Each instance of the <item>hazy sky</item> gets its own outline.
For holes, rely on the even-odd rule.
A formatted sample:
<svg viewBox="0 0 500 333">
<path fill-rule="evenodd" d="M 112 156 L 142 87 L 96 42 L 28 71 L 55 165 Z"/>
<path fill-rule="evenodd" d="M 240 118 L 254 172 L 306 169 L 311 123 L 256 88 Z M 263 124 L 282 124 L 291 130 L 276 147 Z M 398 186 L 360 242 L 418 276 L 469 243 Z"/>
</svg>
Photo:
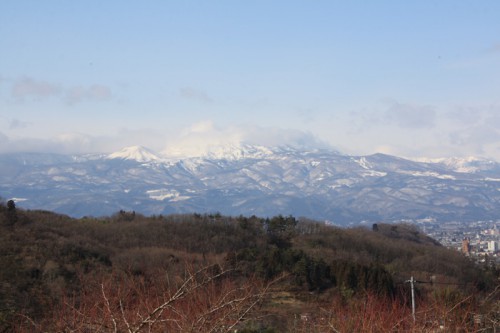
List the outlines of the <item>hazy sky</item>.
<svg viewBox="0 0 500 333">
<path fill-rule="evenodd" d="M 347 154 L 388 153 L 408 157 L 485 156 L 500 161 L 500 1 L 233 1 L 31 1 L 0 1 L 0 151 L 107 152 L 138 144 L 158 151 L 173 150 L 242 141 L 264 144 L 284 144 L 329 145 Z"/>
</svg>

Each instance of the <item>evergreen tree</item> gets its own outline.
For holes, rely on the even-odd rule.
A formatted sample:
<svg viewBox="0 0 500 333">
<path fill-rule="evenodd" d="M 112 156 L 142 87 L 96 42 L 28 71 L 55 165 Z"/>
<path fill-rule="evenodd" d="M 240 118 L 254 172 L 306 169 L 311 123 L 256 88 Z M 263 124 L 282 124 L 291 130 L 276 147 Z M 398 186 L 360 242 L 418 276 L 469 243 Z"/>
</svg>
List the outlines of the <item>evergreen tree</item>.
<svg viewBox="0 0 500 333">
<path fill-rule="evenodd" d="M 17 217 L 17 213 L 16 206 L 14 200 L 9 200 L 7 203 L 7 212 L 6 210 L 7 223 L 8 225 L 12 225 L 16 223 L 18 218 Z"/>
</svg>

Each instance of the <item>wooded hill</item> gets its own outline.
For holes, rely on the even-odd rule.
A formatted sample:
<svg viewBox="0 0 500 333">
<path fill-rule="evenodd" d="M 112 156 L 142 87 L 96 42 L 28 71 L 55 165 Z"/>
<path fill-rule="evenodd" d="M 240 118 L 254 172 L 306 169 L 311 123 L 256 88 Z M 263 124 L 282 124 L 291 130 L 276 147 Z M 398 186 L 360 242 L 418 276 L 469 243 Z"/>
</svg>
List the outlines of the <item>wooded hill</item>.
<svg viewBox="0 0 500 333">
<path fill-rule="evenodd" d="M 463 328 L 468 332 L 499 326 L 499 271 L 494 267 L 480 267 L 458 252 L 447 249 L 412 226 L 404 224 L 392 225 L 380 223 L 370 228 L 342 229 L 303 219 L 280 216 L 270 218 L 222 216 L 218 214 L 200 214 L 145 217 L 134 212 L 121 211 L 109 217 L 76 219 L 46 211 L 25 211 L 10 202 L 0 204 L 0 332 L 222 332 L 238 330 L 238 332 L 357 332 L 424 331 L 438 327 Z M 416 315 L 414 321 L 411 312 L 410 285 L 406 282 L 412 275 L 416 280 Z"/>
</svg>

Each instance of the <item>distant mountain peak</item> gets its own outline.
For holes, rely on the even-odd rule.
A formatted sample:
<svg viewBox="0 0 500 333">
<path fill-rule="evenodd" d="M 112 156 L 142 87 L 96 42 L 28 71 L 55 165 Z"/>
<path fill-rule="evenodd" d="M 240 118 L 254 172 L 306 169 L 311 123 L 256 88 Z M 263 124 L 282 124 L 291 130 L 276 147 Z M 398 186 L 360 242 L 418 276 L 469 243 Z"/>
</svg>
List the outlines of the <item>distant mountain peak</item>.
<svg viewBox="0 0 500 333">
<path fill-rule="evenodd" d="M 415 160 L 421 162 L 439 164 L 443 165 L 448 168 L 456 172 L 465 173 L 475 173 L 481 171 L 489 170 L 497 165 L 494 161 L 483 158 L 470 156 L 461 158 L 457 157 L 426 159 L 424 158 Z"/>
<path fill-rule="evenodd" d="M 135 146 L 126 147 L 121 150 L 117 152 L 112 153 L 107 156 L 108 159 L 117 159 L 132 160 L 143 163 L 145 162 L 158 161 L 162 159 L 155 153 L 148 149 L 142 146 L 137 145 Z"/>
<path fill-rule="evenodd" d="M 240 143 L 238 144 L 232 144 L 217 146 L 210 147 L 205 153 L 203 157 L 214 159 L 223 159 L 234 160 L 246 158 L 260 158 L 274 154 L 270 148 L 262 146 Z"/>
<path fill-rule="evenodd" d="M 185 159 L 194 158 L 198 158 L 219 160 L 223 159 L 227 160 L 231 160 L 263 158 L 273 154 L 273 148 L 237 142 L 238 143 L 216 144 L 210 144 L 200 147 L 172 147 L 162 152 L 162 155 L 171 158 Z"/>
</svg>

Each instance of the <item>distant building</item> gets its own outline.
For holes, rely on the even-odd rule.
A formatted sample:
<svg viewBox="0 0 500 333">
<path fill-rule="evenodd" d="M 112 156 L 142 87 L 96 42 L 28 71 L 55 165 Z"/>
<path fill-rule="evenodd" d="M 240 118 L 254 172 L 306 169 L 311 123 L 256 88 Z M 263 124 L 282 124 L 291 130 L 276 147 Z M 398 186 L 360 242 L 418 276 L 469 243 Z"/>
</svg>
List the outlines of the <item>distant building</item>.
<svg viewBox="0 0 500 333">
<path fill-rule="evenodd" d="M 490 252 L 494 253 L 498 251 L 499 250 L 499 246 L 498 242 L 494 241 L 489 241 L 488 244 L 488 252 Z"/>
<path fill-rule="evenodd" d="M 466 255 L 470 255 L 471 246 L 470 243 L 470 238 L 467 237 L 462 240 L 462 253 L 464 253 Z"/>
<path fill-rule="evenodd" d="M 500 235 L 500 231 L 498 229 L 496 224 L 495 224 L 493 229 L 491 231 L 491 235 L 496 236 Z"/>
</svg>

